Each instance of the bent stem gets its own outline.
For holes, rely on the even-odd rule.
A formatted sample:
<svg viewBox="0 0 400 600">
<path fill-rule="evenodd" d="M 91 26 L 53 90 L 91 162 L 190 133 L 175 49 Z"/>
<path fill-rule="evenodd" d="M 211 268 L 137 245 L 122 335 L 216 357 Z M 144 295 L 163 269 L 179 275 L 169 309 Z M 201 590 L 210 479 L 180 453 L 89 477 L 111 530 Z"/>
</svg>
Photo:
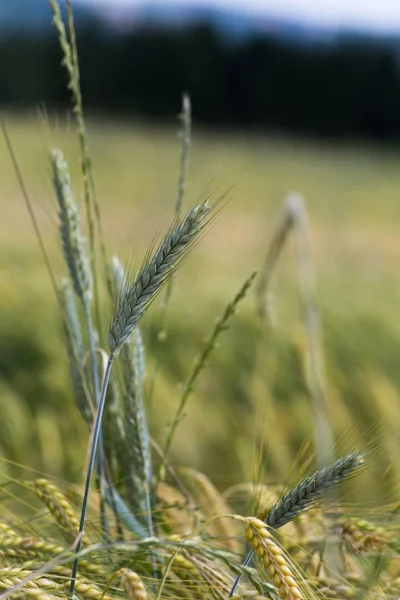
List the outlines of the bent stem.
<svg viewBox="0 0 400 600">
<path fill-rule="evenodd" d="M 79 555 L 82 544 L 82 536 L 84 529 L 88 505 L 90 490 L 90 486 L 94 468 L 96 453 L 101 431 L 101 424 L 107 390 L 114 361 L 114 356 L 110 355 L 108 359 L 107 366 L 104 374 L 98 407 L 96 413 L 91 450 L 86 478 L 84 494 L 82 505 L 80 522 L 78 535 L 80 536 L 75 552 L 75 557 L 72 570 L 71 578 L 71 582 L 68 594 L 68 598 L 71 600 L 74 596 L 77 572 L 79 563 Z"/>
<path fill-rule="evenodd" d="M 327 397 L 324 376 L 324 361 L 322 345 L 322 336 L 321 323 L 315 286 L 314 272 L 306 211 L 303 199 L 300 195 L 294 194 L 288 197 L 286 201 L 287 209 L 292 217 L 297 248 L 298 274 L 300 304 L 306 336 L 306 375 L 309 392 L 313 422 L 314 435 L 318 466 L 321 468 L 335 462 L 333 434 L 327 408 Z"/>
<path fill-rule="evenodd" d="M 99 443 L 99 449 L 97 458 L 96 475 L 96 488 L 99 494 L 100 502 L 101 527 L 104 540 L 107 543 L 108 535 L 108 525 L 106 511 L 106 505 L 104 489 L 104 453 L 102 435 L 100 430 Z M 90 307 L 85 305 L 85 316 L 88 333 L 89 347 L 93 378 L 93 387 L 96 410 L 99 405 L 100 388 L 97 363 L 96 358 L 95 339 Z"/>
</svg>

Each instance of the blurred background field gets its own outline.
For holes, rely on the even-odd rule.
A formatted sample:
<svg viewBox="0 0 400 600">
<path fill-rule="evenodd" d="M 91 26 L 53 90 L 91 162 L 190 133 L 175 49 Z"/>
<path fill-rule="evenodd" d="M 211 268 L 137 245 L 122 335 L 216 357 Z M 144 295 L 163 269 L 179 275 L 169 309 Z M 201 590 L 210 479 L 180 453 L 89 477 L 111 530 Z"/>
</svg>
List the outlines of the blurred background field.
<svg viewBox="0 0 400 600">
<path fill-rule="evenodd" d="M 155 237 L 160 237 L 173 219 L 179 164 L 178 115 L 182 91 L 190 92 L 193 103 L 193 133 L 185 205 L 190 206 L 209 195 L 223 207 L 212 226 L 175 279 L 165 336 L 160 336 L 162 294 L 144 320 L 143 333 L 149 359 L 148 389 L 158 360 L 161 366 L 148 413 L 153 437 L 161 443 L 192 364 L 214 322 L 251 272 L 261 268 L 270 236 L 286 195 L 295 190 L 304 196 L 309 216 L 312 248 L 323 329 L 329 411 L 340 451 L 367 445 L 377 447 L 370 474 L 357 484 L 358 498 L 390 501 L 399 480 L 400 369 L 399 284 L 400 166 L 399 131 L 400 72 L 398 66 L 400 27 L 393 18 L 387 31 L 318 26 L 315 22 L 294 29 L 292 20 L 240 21 L 240 12 L 219 22 L 212 11 L 191 21 L 184 9 L 165 7 L 171 21 L 163 29 L 147 15 L 140 26 L 103 10 L 94 17 L 85 3 L 76 2 L 77 26 L 89 139 L 108 249 L 126 264 L 138 265 Z M 280 482 L 290 477 L 300 450 L 313 451 L 313 434 L 304 366 L 304 331 L 299 312 L 295 246 L 292 240 L 284 251 L 272 287 L 276 324 L 268 329 L 257 316 L 253 289 L 221 339 L 193 394 L 172 450 L 172 462 L 204 470 L 221 488 L 253 477 L 255 455 L 263 448 L 265 477 Z M 0 452 L 3 475 L 21 477 L 25 469 L 33 469 L 74 482 L 80 481 L 88 436 L 72 398 L 55 299 L 4 142 L 0 144 Z M 57 218 L 47 152 L 53 145 L 62 148 L 70 165 L 77 199 L 81 194 L 75 121 L 69 111 L 65 76 L 47 2 L 34 4 L 22 1 L 2 4 L 0 51 L 0 99 L 14 147 L 56 274 L 66 273 L 57 239 Z M 111 317 L 106 293 L 101 296 L 104 333 Z"/>
<path fill-rule="evenodd" d="M 287 191 L 298 190 L 304 194 L 308 208 L 319 299 L 323 321 L 329 408 L 341 449 L 373 442 L 381 445 L 372 478 L 386 481 L 380 490 L 384 497 L 398 480 L 398 425 L 400 413 L 399 329 L 398 325 L 400 248 L 398 243 L 399 205 L 398 151 L 371 144 L 317 142 L 299 138 L 207 131 L 197 128 L 195 118 L 186 203 L 190 204 L 211 191 L 215 200 L 227 191 L 227 203 L 176 279 L 167 325 L 167 339 L 159 341 L 162 297 L 146 317 L 143 332 L 149 355 L 149 381 L 156 356 L 162 364 L 150 410 L 151 429 L 156 439 L 162 440 L 166 423 L 173 416 L 179 397 L 179 385 L 188 376 L 193 359 L 217 317 L 251 271 L 261 267 L 270 235 Z M 286 247 L 273 285 L 277 322 L 272 330 L 259 323 L 252 291 L 217 348 L 193 395 L 172 451 L 175 463 L 196 466 L 209 474 L 221 486 L 252 477 L 255 447 L 264 446 L 266 472 L 271 479 L 290 474 L 299 449 L 312 442 L 312 428 L 303 367 L 304 337 L 298 308 L 295 246 Z M 57 311 L 51 286 L 3 143 L 0 158 L 2 190 L 0 305 L 1 438 L 2 471 L 16 472 L 9 460 L 72 480 L 80 479 L 87 434 L 71 397 Z M 172 218 L 179 158 L 178 128 L 156 127 L 98 120 L 89 122 L 89 135 L 109 250 L 123 261 L 139 263 L 155 235 L 163 233 Z M 56 237 L 56 214 L 47 159 L 47 148 L 54 144 L 64 149 L 75 177 L 77 197 L 79 188 L 76 140 L 72 128 L 62 116 L 50 118 L 51 129 L 39 118 L 8 115 L 6 119 L 54 267 L 60 275 L 64 270 Z M 109 310 L 104 296 L 104 326 L 109 322 Z M 362 491 L 376 499 L 377 488 Z M 391 473 L 382 474 L 391 463 Z"/>
</svg>

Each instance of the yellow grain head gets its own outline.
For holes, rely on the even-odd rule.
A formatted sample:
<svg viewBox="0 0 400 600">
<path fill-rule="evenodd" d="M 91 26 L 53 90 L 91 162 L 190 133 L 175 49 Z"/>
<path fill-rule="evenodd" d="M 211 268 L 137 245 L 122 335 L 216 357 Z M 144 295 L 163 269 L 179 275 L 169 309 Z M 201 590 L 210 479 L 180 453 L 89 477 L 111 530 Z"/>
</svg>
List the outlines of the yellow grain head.
<svg viewBox="0 0 400 600">
<path fill-rule="evenodd" d="M 133 571 L 129 569 L 125 568 L 120 570 L 121 580 L 122 585 L 125 592 L 129 600 L 148 600 L 148 595 L 145 587 L 139 575 Z"/>
<path fill-rule="evenodd" d="M 282 550 L 273 539 L 267 527 L 264 522 L 256 518 L 250 518 L 246 520 L 246 537 L 262 563 L 271 581 L 277 589 L 282 600 L 302 600 L 303 596 L 296 580 L 294 577 Z"/>
</svg>

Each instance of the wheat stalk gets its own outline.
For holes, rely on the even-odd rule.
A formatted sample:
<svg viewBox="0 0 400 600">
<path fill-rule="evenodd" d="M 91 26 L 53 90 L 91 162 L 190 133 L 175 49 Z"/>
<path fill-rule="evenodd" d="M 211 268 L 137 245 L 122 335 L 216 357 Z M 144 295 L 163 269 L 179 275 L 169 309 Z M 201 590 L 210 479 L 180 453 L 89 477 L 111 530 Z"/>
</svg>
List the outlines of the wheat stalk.
<svg viewBox="0 0 400 600">
<path fill-rule="evenodd" d="M 318 465 L 322 467 L 332 463 L 334 459 L 333 448 L 333 435 L 327 411 L 326 393 L 323 374 L 324 370 L 322 345 L 321 340 L 322 336 L 315 285 L 306 210 L 303 198 L 298 194 L 290 194 L 285 200 L 283 212 L 275 228 L 268 248 L 264 266 L 261 272 L 257 289 L 258 307 L 262 319 L 267 316 L 267 300 L 272 276 L 283 248 L 291 232 L 296 239 L 300 307 L 306 335 L 306 380 L 309 392 L 313 421 L 313 426 Z"/>
<path fill-rule="evenodd" d="M 91 265 L 94 282 L 94 290 L 96 301 L 96 312 L 98 327 L 100 323 L 95 246 L 95 229 L 92 214 L 92 205 L 94 210 L 104 265 L 107 266 L 107 260 L 101 216 L 97 196 L 85 124 L 81 90 L 78 55 L 71 0 L 66 0 L 68 27 L 68 35 L 64 24 L 58 0 L 49 0 L 53 15 L 53 21 L 58 33 L 59 42 L 63 56 L 63 63 L 68 75 L 68 86 L 72 93 L 73 109 L 77 123 L 77 128 L 80 151 L 80 160 L 83 188 L 83 193 L 86 209 L 86 218 L 89 232 Z"/>
<path fill-rule="evenodd" d="M 88 334 L 93 378 L 93 388 L 95 405 L 98 406 L 100 391 L 98 369 L 95 350 L 95 340 L 96 334 L 93 326 L 90 306 L 92 297 L 92 276 L 89 263 L 84 248 L 84 243 L 79 226 L 79 212 L 73 198 L 68 168 L 67 164 L 59 150 L 54 149 L 50 155 L 53 174 L 53 181 L 60 212 L 60 233 L 62 241 L 64 255 L 75 291 L 83 306 Z M 100 496 L 101 508 L 101 520 L 103 534 L 106 540 L 108 530 L 104 494 L 103 455 L 102 440 L 100 434 L 99 454 L 97 463 L 96 486 Z"/>
<path fill-rule="evenodd" d="M 116 309 L 109 333 L 109 340 L 110 354 L 104 374 L 100 398 L 95 419 L 80 520 L 79 534 L 83 533 L 85 523 L 91 483 L 97 447 L 100 438 L 102 418 L 106 396 L 113 365 L 120 352 L 122 347 L 128 340 L 133 330 L 142 316 L 175 268 L 181 263 L 204 229 L 212 207 L 206 202 L 192 209 L 180 223 L 174 225 L 165 237 L 151 259 L 146 260 L 136 279 L 130 284 L 124 284 L 119 292 Z M 81 538 L 77 544 L 68 597 L 73 597 L 81 547 Z"/>
</svg>

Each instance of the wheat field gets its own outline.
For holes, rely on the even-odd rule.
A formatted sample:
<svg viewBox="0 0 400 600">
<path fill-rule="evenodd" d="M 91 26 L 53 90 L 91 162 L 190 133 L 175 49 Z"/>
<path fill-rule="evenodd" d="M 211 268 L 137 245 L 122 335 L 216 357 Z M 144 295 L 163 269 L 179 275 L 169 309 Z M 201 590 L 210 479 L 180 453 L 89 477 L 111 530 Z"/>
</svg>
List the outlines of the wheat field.
<svg viewBox="0 0 400 600">
<path fill-rule="evenodd" d="M 326 357 L 329 412 L 344 449 L 355 441 L 365 441 L 370 426 L 387 462 L 396 452 L 400 380 L 396 357 L 400 346 L 398 322 L 398 277 L 400 254 L 397 231 L 400 220 L 398 162 L 398 150 L 357 144 L 326 142 L 197 130 L 195 116 L 185 201 L 190 206 L 210 194 L 215 201 L 222 197 L 221 208 L 206 235 L 177 276 L 169 310 L 166 342 L 158 341 L 163 299 L 159 298 L 144 322 L 143 333 L 150 355 L 150 370 L 158 360 L 161 366 L 150 409 L 150 423 L 160 438 L 179 401 L 179 385 L 186 380 L 193 360 L 220 313 L 252 271 L 261 269 L 267 245 L 287 192 L 301 191 L 307 206 Z M 269 331 L 258 320 L 254 293 L 250 292 L 230 328 L 221 339 L 195 389 L 173 449 L 174 460 L 209 471 L 221 485 L 236 482 L 254 466 L 254 443 L 264 444 L 269 474 L 290 473 L 300 448 L 313 438 L 301 357 L 304 340 L 298 302 L 295 248 L 290 239 L 272 283 L 275 326 Z M 3 454 L 24 466 L 30 461 L 30 444 L 36 447 L 33 466 L 49 474 L 63 472 L 70 481 L 79 478 L 82 462 L 74 460 L 77 448 L 84 454 L 85 430 L 71 402 L 55 300 L 5 146 L 0 145 L 2 216 L 0 224 L 0 320 L 3 394 L 1 402 L 7 418 L 1 425 Z M 178 124 L 161 127 L 88 119 L 88 131 L 108 248 L 126 264 L 139 265 L 151 241 L 160 238 L 172 219 L 179 166 Z M 79 195 L 79 184 L 76 136 L 70 120 L 58 115 L 8 115 L 5 120 L 56 271 L 63 273 L 60 246 L 57 240 L 57 212 L 50 179 L 48 148 L 62 146 L 70 166 L 75 191 Z M 103 296 L 103 312 L 107 315 L 107 298 Z M 73 451 L 67 442 L 74 435 Z M 29 374 L 37 374 L 33 384 Z"/>
</svg>

